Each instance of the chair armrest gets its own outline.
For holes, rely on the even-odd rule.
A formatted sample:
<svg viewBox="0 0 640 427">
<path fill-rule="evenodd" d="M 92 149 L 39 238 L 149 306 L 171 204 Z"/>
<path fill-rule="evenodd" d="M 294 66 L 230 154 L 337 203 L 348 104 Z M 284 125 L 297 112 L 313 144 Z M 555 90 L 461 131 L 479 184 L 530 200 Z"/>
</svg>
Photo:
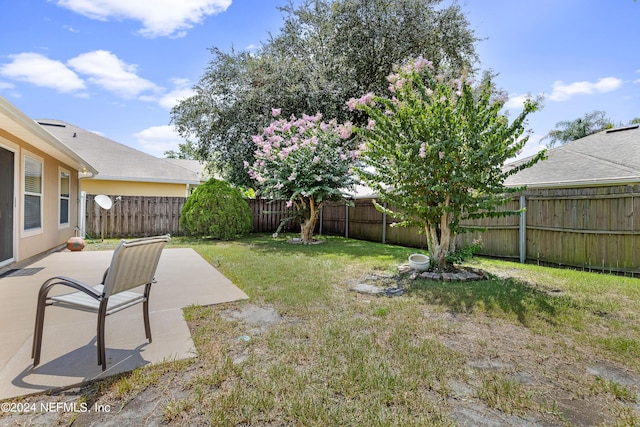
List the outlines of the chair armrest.
<svg viewBox="0 0 640 427">
<path fill-rule="evenodd" d="M 97 300 L 101 300 L 103 295 L 102 293 L 98 293 L 94 288 L 84 283 L 72 278 L 64 276 L 56 276 L 51 278 L 44 282 L 40 289 L 39 294 L 39 300 L 43 295 L 45 298 L 51 288 L 56 285 L 60 285 L 67 286 L 82 292 Z"/>
</svg>

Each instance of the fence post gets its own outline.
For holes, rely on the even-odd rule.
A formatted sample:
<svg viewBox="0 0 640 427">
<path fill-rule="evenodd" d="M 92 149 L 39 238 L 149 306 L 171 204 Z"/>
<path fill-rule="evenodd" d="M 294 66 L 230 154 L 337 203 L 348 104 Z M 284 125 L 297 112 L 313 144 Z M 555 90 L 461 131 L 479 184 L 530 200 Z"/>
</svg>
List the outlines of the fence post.
<svg viewBox="0 0 640 427">
<path fill-rule="evenodd" d="M 348 238 L 349 236 L 349 206 L 347 203 L 345 206 L 346 211 L 345 218 L 345 238 Z"/>
<path fill-rule="evenodd" d="M 519 232 L 519 248 L 520 262 L 525 264 L 526 258 L 526 199 L 524 195 L 520 195 L 520 205 L 521 213 L 520 211 Z"/>
<path fill-rule="evenodd" d="M 84 239 L 86 236 L 86 192 L 81 190 L 80 197 L 80 203 L 78 219 L 78 226 L 80 233 L 80 237 Z"/>
<path fill-rule="evenodd" d="M 383 212 L 382 225 L 383 229 L 382 230 L 382 243 L 385 244 L 386 242 L 386 236 L 387 220 L 387 216 L 386 212 Z M 386 209 L 387 208 L 387 204 L 385 201 L 382 206 Z"/>
<path fill-rule="evenodd" d="M 319 213 L 320 218 L 319 231 L 319 235 L 322 235 L 323 227 L 323 214 L 324 204 L 320 209 L 320 215 Z"/>
</svg>

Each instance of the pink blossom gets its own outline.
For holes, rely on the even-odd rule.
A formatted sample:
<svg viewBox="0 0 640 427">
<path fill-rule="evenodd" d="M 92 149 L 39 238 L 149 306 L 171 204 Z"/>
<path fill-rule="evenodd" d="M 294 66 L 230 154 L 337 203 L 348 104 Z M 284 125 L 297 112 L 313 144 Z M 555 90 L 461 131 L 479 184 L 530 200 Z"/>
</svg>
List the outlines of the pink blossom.
<svg viewBox="0 0 640 427">
<path fill-rule="evenodd" d="M 321 160 L 320 159 L 318 156 L 314 156 L 313 158 L 313 162 L 316 163 L 317 163 Z"/>
<path fill-rule="evenodd" d="M 293 181 L 297 178 L 297 174 L 294 172 L 292 172 L 290 176 L 288 178 L 289 181 Z"/>
<path fill-rule="evenodd" d="M 245 169 L 249 167 L 249 165 L 248 161 L 244 160 L 246 161 L 243 161 L 243 165 Z"/>
<path fill-rule="evenodd" d="M 371 130 L 375 127 L 376 121 L 370 118 L 368 121 L 367 127 L 365 127 L 369 130 Z"/>
<path fill-rule="evenodd" d="M 401 78 L 397 80 L 394 86 L 396 90 L 399 90 L 403 87 L 406 82 L 406 80 L 405 78 Z M 395 91 L 395 90 L 393 91 L 394 93 Z"/>
<path fill-rule="evenodd" d="M 420 146 L 419 152 L 419 156 L 424 159 L 425 157 L 426 159 L 426 144 L 424 141 Z"/>
<path fill-rule="evenodd" d="M 444 152 L 440 151 L 438 154 L 440 160 L 442 160 L 444 157 Z"/>
<path fill-rule="evenodd" d="M 273 135 L 275 131 L 277 124 L 278 123 L 274 122 L 268 127 L 264 128 L 264 133 L 267 135 Z"/>
<path fill-rule="evenodd" d="M 289 200 L 288 202 L 287 200 L 286 206 L 287 208 L 291 208 L 293 205 L 293 201 Z"/>
<path fill-rule="evenodd" d="M 352 132 L 352 125 L 349 121 L 343 125 L 338 127 L 338 131 L 341 138 L 343 139 L 347 139 L 351 136 Z"/>
<path fill-rule="evenodd" d="M 343 160 L 347 160 L 347 156 L 343 153 L 340 153 L 340 158 Z"/>
<path fill-rule="evenodd" d="M 358 102 L 355 98 L 351 98 L 346 102 L 347 108 L 348 106 L 349 111 L 353 111 L 357 108 Z"/>
<path fill-rule="evenodd" d="M 373 102 L 374 94 L 371 92 L 369 92 L 361 97 L 358 101 L 359 104 L 366 105 L 374 105 L 374 100 Z"/>
<path fill-rule="evenodd" d="M 315 178 L 317 182 L 322 181 L 322 177 L 318 175 L 317 174 Z"/>
<path fill-rule="evenodd" d="M 279 108 L 272 108 L 271 111 L 272 116 L 275 117 L 279 116 L 281 113 L 281 109 Z"/>
<path fill-rule="evenodd" d="M 421 57 L 418 57 L 414 65 L 414 68 L 416 72 L 421 72 L 425 67 L 431 69 L 433 69 L 433 63 L 420 56 Z"/>
<path fill-rule="evenodd" d="M 280 189 L 284 187 L 284 184 L 280 182 L 275 185 L 274 186 L 275 189 Z"/>
<path fill-rule="evenodd" d="M 277 147 L 278 147 L 280 143 L 284 141 L 284 139 L 282 136 L 278 135 L 271 135 L 273 136 L 269 136 L 268 141 L 271 144 Z"/>
</svg>

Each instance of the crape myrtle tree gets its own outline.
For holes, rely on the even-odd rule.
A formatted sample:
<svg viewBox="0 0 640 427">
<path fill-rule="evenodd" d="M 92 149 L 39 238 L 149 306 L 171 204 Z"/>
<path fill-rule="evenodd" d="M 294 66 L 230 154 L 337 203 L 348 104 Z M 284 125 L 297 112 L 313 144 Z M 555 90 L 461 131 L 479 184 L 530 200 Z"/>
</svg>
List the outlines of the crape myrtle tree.
<svg viewBox="0 0 640 427">
<path fill-rule="evenodd" d="M 506 194 L 522 189 L 504 187 L 503 183 L 508 176 L 532 165 L 544 157 L 544 152 L 539 153 L 531 159 L 508 170 L 503 169 L 505 161 L 516 156 L 528 139 L 528 135 L 523 137 L 526 116 L 538 109 L 538 102 L 530 99 L 525 102 L 523 111 L 510 122 L 501 111 L 506 99 L 498 96 L 490 77 L 486 75 L 475 88 L 466 75 L 452 80 L 436 73 L 431 62 L 419 57 L 389 76 L 390 97 L 382 97 L 369 93 L 358 99 L 348 100 L 348 107 L 367 113 L 368 125 L 357 130 L 364 139 L 358 171 L 360 178 L 378 193 L 377 209 L 400 219 L 399 225 L 415 225 L 426 234 L 429 252 L 437 269 L 443 270 L 449 267 L 446 258 L 460 221 L 466 218 L 506 215 L 516 212 L 497 212 L 496 207 L 507 200 Z M 385 201 L 390 208 L 382 207 Z"/>
<path fill-rule="evenodd" d="M 475 64 L 477 60 L 475 49 L 476 38 L 462 10 L 456 3 L 445 5 L 441 0 L 302 0 L 282 7 L 283 23 L 279 31 L 254 51 L 224 51 L 215 47 L 211 49 L 212 58 L 203 75 L 193 89 L 195 94 L 179 103 L 171 112 L 171 120 L 180 135 L 194 141 L 198 159 L 211 162 L 222 176 L 237 185 L 251 186 L 252 182 L 243 166 L 244 161 L 251 163 L 256 148 L 252 138 L 271 122 L 271 107 L 281 108 L 284 116 L 321 113 L 326 118 L 335 118 L 341 123 L 349 121 L 359 124 L 365 116 L 357 111 L 349 111 L 344 104 L 348 99 L 370 91 L 381 93 L 387 86 L 385 78 L 392 70 L 393 65 L 420 54 L 432 58 L 436 66 L 458 69 Z"/>
<path fill-rule="evenodd" d="M 319 113 L 313 116 L 303 115 L 300 119 L 293 116 L 288 119 L 280 118 L 274 121 L 259 134 L 252 137 L 256 147 L 254 164 L 244 163 L 250 177 L 255 181 L 260 195 L 277 200 L 287 200 L 287 207 L 294 208 L 295 218 L 300 221 L 302 243 L 312 243 L 314 230 L 322 205 L 327 201 L 345 201 L 344 192 L 354 186 L 354 176 L 352 165 L 358 154 L 353 146 L 354 140 L 351 136 L 353 127 L 351 123 L 338 124 L 336 120 L 322 121 L 322 115 Z M 272 109 L 272 116 L 278 118 L 281 113 L 281 109 Z"/>
</svg>

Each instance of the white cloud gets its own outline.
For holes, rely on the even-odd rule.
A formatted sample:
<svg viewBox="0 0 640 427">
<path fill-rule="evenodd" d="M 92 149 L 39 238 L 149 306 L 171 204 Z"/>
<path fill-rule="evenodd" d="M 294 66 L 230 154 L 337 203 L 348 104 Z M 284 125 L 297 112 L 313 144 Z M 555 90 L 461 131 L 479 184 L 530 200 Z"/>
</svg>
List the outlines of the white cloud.
<svg viewBox="0 0 640 427">
<path fill-rule="evenodd" d="M 12 89 L 16 86 L 11 83 L 4 82 L 0 81 L 0 90 Z"/>
<path fill-rule="evenodd" d="M 73 92 L 85 89 L 85 83 L 80 77 L 61 62 L 50 59 L 41 54 L 27 52 L 8 56 L 12 59 L 12 63 L 0 65 L 0 75 L 17 80 L 28 82 L 35 85 L 54 89 L 60 92 Z"/>
<path fill-rule="evenodd" d="M 68 63 L 76 72 L 89 75 L 88 81 L 116 94 L 124 98 L 134 98 L 146 91 L 152 91 L 156 92 L 160 90 L 153 82 L 139 77 L 136 73 L 136 65 L 131 65 L 127 64 L 110 52 L 102 50 L 87 52 L 69 60 Z"/>
<path fill-rule="evenodd" d="M 174 89 L 168 93 L 163 95 L 158 102 L 160 106 L 164 108 L 169 110 L 175 106 L 180 101 L 195 95 L 195 92 L 191 89 L 189 79 L 173 79 Z"/>
<path fill-rule="evenodd" d="M 529 98 L 530 96 L 526 94 L 523 94 L 519 95 L 509 95 L 509 100 L 505 103 L 505 107 L 509 109 L 522 109 L 524 105 L 525 100 Z"/>
<path fill-rule="evenodd" d="M 566 84 L 560 80 L 553 83 L 553 92 L 549 95 L 548 99 L 552 101 L 567 101 L 573 96 L 579 94 L 588 94 L 609 92 L 619 88 L 622 84 L 622 80 L 614 77 L 606 77 L 594 82 L 583 81 Z"/>
<path fill-rule="evenodd" d="M 130 19 L 140 21 L 144 27 L 138 32 L 143 36 L 152 38 L 162 36 L 181 37 L 185 35 L 187 30 L 200 23 L 208 16 L 223 12 L 231 5 L 231 0 L 133 0 L 58 0 L 57 4 L 89 18 L 106 21 L 112 19 Z"/>
<path fill-rule="evenodd" d="M 165 151 L 174 150 L 178 150 L 178 143 L 184 143 L 184 139 L 179 136 L 175 131 L 174 127 L 169 125 L 157 126 L 147 128 L 133 135 L 141 149 L 143 151 L 158 157 L 163 157 Z"/>
</svg>

